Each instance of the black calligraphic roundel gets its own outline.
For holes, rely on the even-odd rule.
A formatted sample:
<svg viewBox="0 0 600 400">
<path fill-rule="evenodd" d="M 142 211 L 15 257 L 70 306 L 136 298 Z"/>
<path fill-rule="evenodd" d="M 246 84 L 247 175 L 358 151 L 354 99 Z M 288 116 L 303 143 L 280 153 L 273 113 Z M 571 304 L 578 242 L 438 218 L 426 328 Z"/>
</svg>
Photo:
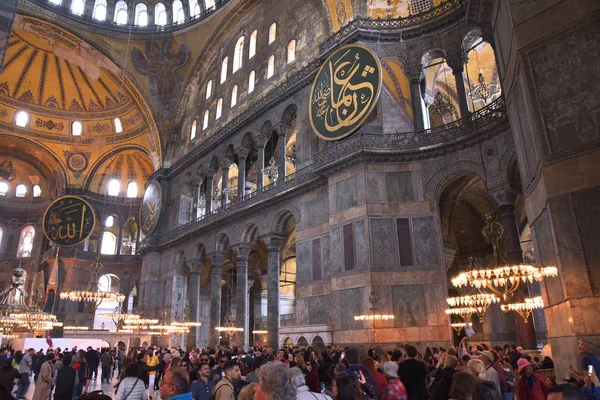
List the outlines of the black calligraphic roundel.
<svg viewBox="0 0 600 400">
<path fill-rule="evenodd" d="M 151 181 L 148 185 L 144 194 L 141 206 L 140 215 L 141 227 L 141 231 L 147 236 L 153 233 L 159 221 L 161 211 L 162 199 L 161 186 L 155 181 Z"/>
<path fill-rule="evenodd" d="M 342 47 L 333 53 L 320 68 L 315 79 L 310 93 L 309 110 L 310 121 L 313 129 L 318 136 L 328 141 L 339 140 L 355 132 L 365 121 L 375 106 L 379 97 L 382 81 L 381 65 L 377 56 L 368 47 L 357 44 L 352 44 Z"/>
<path fill-rule="evenodd" d="M 45 211 L 42 222 L 44 235 L 58 246 L 65 247 L 72 247 L 84 242 L 91 234 L 94 230 L 96 222 L 95 212 L 89 203 L 81 198 L 76 196 L 63 196 L 53 201 Z"/>
</svg>

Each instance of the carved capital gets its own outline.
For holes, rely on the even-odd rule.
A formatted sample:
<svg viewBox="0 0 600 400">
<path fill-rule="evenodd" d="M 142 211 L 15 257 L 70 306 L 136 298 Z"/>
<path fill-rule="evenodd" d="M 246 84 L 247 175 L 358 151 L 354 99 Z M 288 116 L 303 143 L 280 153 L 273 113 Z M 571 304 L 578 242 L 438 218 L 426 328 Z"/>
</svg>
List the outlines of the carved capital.
<svg viewBox="0 0 600 400">
<path fill-rule="evenodd" d="M 241 261 L 248 261 L 249 254 L 252 249 L 250 245 L 242 243 L 233 247 L 232 248 L 238 262 Z"/>
<path fill-rule="evenodd" d="M 422 64 L 415 64 L 413 65 L 407 66 L 404 68 L 404 72 L 411 82 L 412 83 L 419 83 L 423 76 Z"/>
<path fill-rule="evenodd" d="M 461 53 L 456 53 L 446 58 L 446 62 L 448 65 L 452 70 L 454 74 L 458 73 L 462 73 L 464 69 L 464 65 L 465 61 L 464 58 Z"/>
<path fill-rule="evenodd" d="M 279 136 L 286 136 L 289 129 L 290 129 L 291 125 L 286 122 L 282 121 L 278 121 L 273 127 L 273 130 L 275 130 Z"/>
<path fill-rule="evenodd" d="M 251 151 L 246 148 L 247 147 L 241 146 L 240 147 L 236 149 L 235 153 L 236 153 L 239 159 L 243 159 L 245 160 L 248 155 L 250 152 Z"/>
<path fill-rule="evenodd" d="M 219 159 L 219 166 L 223 169 L 228 169 L 232 163 L 232 159 L 228 156 L 224 156 L 220 158 Z"/>
<path fill-rule="evenodd" d="M 272 252 L 279 251 L 285 242 L 285 237 L 282 236 L 277 234 L 271 234 L 261 237 L 261 238 L 263 242 L 267 245 L 267 248 L 268 252 Z"/>
<path fill-rule="evenodd" d="M 255 137 L 254 138 L 254 142 L 257 148 L 260 149 L 264 149 L 264 147 L 268 141 L 270 139 L 262 134 L 260 134 Z"/>
<path fill-rule="evenodd" d="M 188 268 L 190 272 L 190 273 L 194 273 L 198 274 L 202 271 L 201 270 L 203 264 L 201 260 L 193 259 L 189 260 L 188 261 Z"/>
<path fill-rule="evenodd" d="M 514 206 L 517 198 L 517 193 L 510 189 L 503 188 L 499 188 L 494 190 L 490 190 L 491 195 L 498 207 L 510 206 Z"/>
</svg>

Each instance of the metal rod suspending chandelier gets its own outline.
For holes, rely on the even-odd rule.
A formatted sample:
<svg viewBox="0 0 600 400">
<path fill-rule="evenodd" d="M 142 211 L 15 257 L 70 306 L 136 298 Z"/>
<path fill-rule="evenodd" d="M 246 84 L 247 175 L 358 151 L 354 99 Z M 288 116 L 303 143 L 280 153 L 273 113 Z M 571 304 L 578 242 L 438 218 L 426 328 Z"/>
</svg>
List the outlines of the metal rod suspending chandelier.
<svg viewBox="0 0 600 400">
<path fill-rule="evenodd" d="M 375 321 L 388 320 L 392 320 L 396 317 L 392 314 L 382 314 L 378 313 L 377 305 L 379 301 L 375 291 L 373 289 L 369 297 L 369 302 L 371 305 L 368 314 L 357 315 L 353 316 L 355 321 Z"/>
</svg>

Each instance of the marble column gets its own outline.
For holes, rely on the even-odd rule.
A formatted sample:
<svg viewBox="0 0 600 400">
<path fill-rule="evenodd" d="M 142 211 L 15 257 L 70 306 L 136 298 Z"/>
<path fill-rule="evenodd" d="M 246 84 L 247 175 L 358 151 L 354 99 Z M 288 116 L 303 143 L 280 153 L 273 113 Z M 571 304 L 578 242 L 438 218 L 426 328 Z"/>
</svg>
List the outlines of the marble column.
<svg viewBox="0 0 600 400">
<path fill-rule="evenodd" d="M 243 328 L 244 331 L 236 334 L 239 339 L 236 344 L 240 347 L 246 350 L 249 345 L 249 325 L 248 302 L 248 257 L 250 249 L 249 247 L 241 246 L 237 250 L 236 260 L 237 262 L 237 274 L 236 297 L 236 325 Z"/>
<path fill-rule="evenodd" d="M 122 245 L 124 233 L 124 228 L 122 227 L 119 232 L 119 237 L 118 235 L 117 243 L 116 254 L 119 255 L 121 254 L 122 250 Z"/>
<path fill-rule="evenodd" d="M 222 165 L 222 179 L 221 184 L 222 182 L 221 189 L 221 206 L 225 206 L 228 202 L 228 195 L 227 191 L 229 182 L 228 183 L 229 177 L 229 164 L 227 164 L 227 166 Z"/>
<path fill-rule="evenodd" d="M 238 197 L 237 195 L 238 202 L 242 200 L 245 194 L 246 182 L 246 159 L 249 153 L 248 149 L 242 148 L 237 149 L 238 161 Z"/>
<path fill-rule="evenodd" d="M 280 347 L 279 339 L 280 317 L 280 250 L 283 243 L 284 239 L 280 237 L 270 237 L 267 246 L 268 259 L 267 272 L 267 328 L 268 332 L 267 341 L 268 345 L 276 350 Z"/>
<path fill-rule="evenodd" d="M 190 320 L 197 323 L 200 319 L 200 295 L 201 275 L 202 260 L 189 260 L 189 266 L 188 289 L 188 303 L 190 310 Z M 194 346 L 198 346 L 200 341 L 200 327 L 195 327 L 190 329 L 190 333 L 188 336 L 188 343 Z"/>
<path fill-rule="evenodd" d="M 289 125 L 285 123 L 281 122 L 275 126 L 276 131 L 278 134 L 278 143 L 277 145 L 279 154 L 278 167 L 278 180 L 285 180 L 286 172 L 286 155 L 287 133 L 288 128 L 289 130 Z"/>
<path fill-rule="evenodd" d="M 221 325 L 221 288 L 222 272 L 223 254 L 214 254 L 211 271 L 211 303 L 210 316 L 209 339 L 209 346 L 213 348 L 219 343 L 219 333 L 215 329 L 216 327 Z"/>
<path fill-rule="evenodd" d="M 451 69 L 455 78 L 458 99 L 459 103 L 460 113 L 461 118 L 466 118 L 469 114 L 469 110 L 467 100 L 467 96 L 465 87 L 464 83 L 463 72 L 464 69 L 462 65 L 460 67 Z"/>
<path fill-rule="evenodd" d="M 205 199 L 206 203 L 205 210 L 205 215 L 207 215 L 211 213 L 212 209 L 212 199 L 213 189 L 214 175 L 214 171 L 209 170 L 208 172 L 207 179 L 207 183 Z"/>
<path fill-rule="evenodd" d="M 263 170 L 265 165 L 264 154 L 265 149 L 265 145 L 267 141 L 263 136 L 258 136 L 255 140 L 255 144 L 257 148 L 257 191 L 261 191 L 264 185 Z"/>
<path fill-rule="evenodd" d="M 413 122 L 415 131 L 420 131 L 424 129 L 424 122 L 422 104 L 421 98 L 420 79 L 418 78 L 410 78 L 411 90 L 411 99 L 413 115 Z"/>
</svg>

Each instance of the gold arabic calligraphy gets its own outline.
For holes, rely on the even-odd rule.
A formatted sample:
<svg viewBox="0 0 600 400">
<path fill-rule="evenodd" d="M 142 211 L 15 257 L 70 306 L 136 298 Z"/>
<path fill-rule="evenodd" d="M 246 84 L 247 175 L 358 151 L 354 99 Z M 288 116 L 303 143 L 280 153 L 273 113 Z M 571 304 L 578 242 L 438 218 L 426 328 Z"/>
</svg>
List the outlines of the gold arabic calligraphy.
<svg viewBox="0 0 600 400">
<path fill-rule="evenodd" d="M 77 237 L 77 241 L 83 241 L 85 233 L 88 229 L 91 223 L 86 204 L 76 202 L 74 205 L 71 199 L 66 206 L 63 200 L 50 213 L 47 233 L 52 241 L 58 240 L 68 242 Z"/>
<path fill-rule="evenodd" d="M 329 71 L 322 74 L 314 88 L 313 95 L 313 104 L 314 114 L 316 118 L 323 120 L 324 128 L 329 132 L 335 132 L 343 128 L 350 128 L 359 123 L 370 109 L 376 95 L 377 89 L 367 78 L 377 70 L 368 63 L 361 63 L 360 55 L 357 49 L 349 49 L 336 60 L 330 59 L 325 68 Z M 353 79 L 357 74 L 361 74 L 359 79 Z"/>
</svg>

